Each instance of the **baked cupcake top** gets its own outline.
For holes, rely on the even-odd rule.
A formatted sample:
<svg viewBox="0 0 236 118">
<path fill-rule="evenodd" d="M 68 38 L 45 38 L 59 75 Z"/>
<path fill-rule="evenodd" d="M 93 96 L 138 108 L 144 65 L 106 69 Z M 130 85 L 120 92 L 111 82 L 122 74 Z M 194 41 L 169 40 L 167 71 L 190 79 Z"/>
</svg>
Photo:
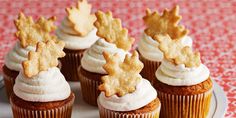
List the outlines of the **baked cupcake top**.
<svg viewBox="0 0 236 118">
<path fill-rule="evenodd" d="M 113 54 L 117 53 L 118 54 L 120 58 L 118 59 L 123 60 L 125 56 L 131 48 L 134 39 L 128 36 L 128 30 L 122 27 L 120 19 L 114 18 L 113 17 L 111 12 L 104 13 L 100 11 L 99 11 L 95 14 L 97 18 L 97 19 L 95 23 L 96 28 L 98 29 L 97 34 L 100 38 L 87 50 L 85 52 L 81 60 L 81 66 L 86 70 L 90 72 L 93 72 L 102 74 L 106 74 L 106 72 L 102 67 L 105 63 L 106 62 L 102 54 L 105 51 L 110 53 Z"/>
<path fill-rule="evenodd" d="M 106 64 L 102 67 L 107 71 L 108 75 L 104 76 L 101 78 L 103 83 L 99 86 L 99 91 L 100 89 L 101 93 L 98 98 L 99 103 L 105 108 L 110 110 L 119 111 L 129 111 L 139 109 L 153 101 L 157 96 L 157 94 L 154 88 L 153 88 L 148 80 L 142 78 L 140 74 L 139 74 L 143 67 L 143 63 L 139 60 L 138 53 L 134 51 L 131 57 L 128 53 L 125 57 L 124 61 L 119 60 L 119 55 L 117 54 L 111 55 L 105 52 L 103 53 L 105 60 L 106 58 Z"/>
<path fill-rule="evenodd" d="M 66 16 L 63 20 L 61 24 L 57 30 L 56 33 L 60 40 L 62 40 L 66 43 L 65 47 L 66 49 L 77 50 L 89 48 L 98 38 L 96 35 L 96 29 L 93 25 L 94 21 L 95 23 L 96 18 L 94 14 L 91 14 L 91 8 L 92 8 L 91 4 L 88 4 L 87 0 L 78 0 L 77 6 L 68 8 L 66 8 L 66 12 L 68 16 Z"/>
<path fill-rule="evenodd" d="M 163 53 L 157 48 L 156 47 L 160 44 L 153 39 L 152 40 L 152 36 L 156 34 L 163 34 L 167 33 L 168 34 L 172 37 L 173 40 L 180 39 L 182 39 L 181 40 L 183 44 L 191 47 L 192 45 L 192 41 L 191 37 L 185 35 L 189 32 L 183 26 L 179 25 L 178 24 L 181 19 L 181 17 L 179 14 L 179 7 L 177 6 L 170 10 L 165 9 L 161 16 L 157 11 L 151 12 L 150 8 L 146 10 L 146 14 L 143 18 L 144 22 L 147 27 L 144 32 L 142 37 L 138 44 L 138 50 L 144 58 L 145 58 L 152 61 L 161 61 L 163 58 Z M 176 31 L 178 28 L 182 30 L 181 33 L 178 34 Z"/>
<path fill-rule="evenodd" d="M 172 40 L 170 36 L 167 34 L 163 34 L 165 35 L 154 35 L 153 38 L 154 39 L 158 41 L 160 43 L 159 48 L 164 54 L 165 59 L 162 62 L 161 66 L 157 69 L 156 74 L 157 79 L 162 82 L 169 85 L 178 86 L 189 86 L 198 84 L 208 79 L 210 74 L 210 73 L 207 67 L 201 63 L 200 54 L 199 52 L 193 52 L 192 48 L 188 46 L 184 46 L 179 39 L 175 40 Z"/>
<path fill-rule="evenodd" d="M 54 22 L 56 19 L 56 17 L 52 17 L 48 19 L 43 18 L 45 17 L 40 17 L 35 23 L 33 19 L 33 18 L 29 16 L 28 17 L 23 14 L 24 13 L 19 13 L 18 19 L 14 20 L 16 21 L 14 22 L 17 29 L 16 36 L 19 40 L 18 40 L 13 48 L 13 49 L 10 50 L 5 57 L 5 64 L 9 69 L 17 71 L 20 71 L 22 67 L 21 64 L 23 61 L 27 59 L 28 52 L 31 51 L 35 51 L 37 42 L 41 41 L 44 42 L 49 41 L 47 40 L 52 40 L 56 41 L 56 37 L 50 33 L 56 29 L 56 25 L 55 27 Z"/>
<path fill-rule="evenodd" d="M 64 42 L 60 41 L 55 42 L 51 40 L 45 42 L 38 42 L 37 45 L 36 51 L 30 51 L 28 54 L 28 59 L 23 62 L 22 64 L 23 68 L 20 72 L 16 79 L 16 81 L 13 89 L 15 94 L 20 98 L 27 101 L 38 102 L 47 102 L 54 101 L 63 100 L 69 97 L 71 93 L 70 87 L 68 83 L 66 81 L 64 77 L 56 66 L 58 65 L 58 58 L 61 57 L 65 56 L 65 53 L 63 52 Z"/>
</svg>

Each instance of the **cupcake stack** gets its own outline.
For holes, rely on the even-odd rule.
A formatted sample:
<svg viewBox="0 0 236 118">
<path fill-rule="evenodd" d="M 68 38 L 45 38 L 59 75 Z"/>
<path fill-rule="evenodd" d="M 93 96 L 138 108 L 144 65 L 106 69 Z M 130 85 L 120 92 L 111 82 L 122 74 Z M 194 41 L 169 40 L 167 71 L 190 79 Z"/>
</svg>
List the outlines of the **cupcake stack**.
<svg viewBox="0 0 236 118">
<path fill-rule="evenodd" d="M 98 106 L 100 118 L 157 118 L 160 116 L 162 118 L 207 118 L 210 107 L 213 86 L 208 68 L 201 63 L 200 52 L 194 52 L 192 48 L 192 39 L 188 34 L 189 31 L 183 26 L 179 24 L 181 17 L 179 14 L 179 7 L 177 6 L 170 10 L 165 9 L 163 13 L 153 12 L 149 9 L 146 10 L 146 14 L 143 18 L 146 28 L 143 32 L 141 40 L 139 41 L 137 51 L 129 52 L 135 39 L 130 37 L 127 29 L 123 28 L 120 18 L 113 18 L 111 11 L 107 12 L 98 11 L 94 14 L 91 13 L 92 6 L 85 0 L 79 0 L 77 6 L 66 8 L 67 15 L 63 20 L 57 30 L 53 23 L 55 20 L 55 16 L 48 19 L 41 17 L 35 23 L 31 17 L 26 17 L 22 12 L 14 23 L 17 29 L 16 36 L 19 39 L 11 51 L 6 55 L 3 70 L 5 84 L 12 108 L 14 118 L 29 118 L 33 117 L 48 118 L 70 118 L 75 97 L 67 81 L 73 81 L 81 84 L 81 89 L 83 100 L 90 105 Z M 61 62 L 61 73 L 58 67 L 59 63 L 59 57 Z M 56 36 L 51 33 L 55 30 Z"/>
</svg>

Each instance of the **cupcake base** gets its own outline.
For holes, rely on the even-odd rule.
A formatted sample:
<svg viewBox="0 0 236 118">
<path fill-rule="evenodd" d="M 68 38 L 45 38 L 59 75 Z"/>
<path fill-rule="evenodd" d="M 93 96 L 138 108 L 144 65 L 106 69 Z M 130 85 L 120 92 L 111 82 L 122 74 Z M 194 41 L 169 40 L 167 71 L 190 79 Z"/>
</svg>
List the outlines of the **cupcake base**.
<svg viewBox="0 0 236 118">
<path fill-rule="evenodd" d="M 12 108 L 14 118 L 70 118 L 72 113 L 72 106 L 74 102 L 75 97 L 73 93 L 71 93 L 71 95 L 66 99 L 61 101 L 47 102 L 31 102 L 23 100 L 15 95 L 16 94 L 12 94 L 10 101 Z"/>
<path fill-rule="evenodd" d="M 160 108 L 161 108 L 161 104 L 158 98 L 156 98 L 156 99 L 152 101 L 152 102 L 145 106 L 139 109 L 131 111 L 124 111 L 126 112 L 122 111 L 123 112 L 118 111 L 114 111 L 104 108 L 98 101 L 98 103 L 100 118 L 159 118 Z"/>
<path fill-rule="evenodd" d="M 105 75 L 103 74 L 93 73 L 85 70 L 80 66 L 78 70 L 79 79 L 80 79 L 81 88 L 82 92 L 83 100 L 87 103 L 94 106 L 97 106 L 97 97 L 99 96 L 100 92 L 98 89 L 98 86 L 102 83 L 101 81 L 101 77 Z"/>
<path fill-rule="evenodd" d="M 150 81 L 151 84 L 153 84 L 153 80 L 156 79 L 155 74 L 156 71 L 159 66 L 160 66 L 161 62 L 156 61 L 152 61 L 147 59 L 144 57 L 139 53 L 140 56 L 139 57 L 140 61 L 144 64 L 144 68 L 142 70 L 140 74 L 142 75 L 142 77 Z"/>
<path fill-rule="evenodd" d="M 62 73 L 65 77 L 67 81 L 79 81 L 78 75 L 77 74 L 77 70 L 80 65 L 80 61 L 83 55 L 83 52 L 86 50 L 73 50 L 66 49 L 62 50 L 66 53 L 66 56 L 60 59 L 62 67 L 61 66 L 61 71 Z"/>
<path fill-rule="evenodd" d="M 11 70 L 7 67 L 4 65 L 2 69 L 3 73 L 3 77 L 6 91 L 8 99 L 10 98 L 10 96 L 13 92 L 13 87 L 15 83 L 15 80 L 19 73 L 18 71 Z"/>
<path fill-rule="evenodd" d="M 161 118 L 204 118 L 208 116 L 210 105 L 212 93 L 212 82 L 210 78 L 207 79 L 207 80 L 199 84 L 191 86 L 172 86 L 162 83 L 156 79 L 155 81 L 154 79 L 154 86 L 157 90 L 158 96 L 162 104 L 162 107 L 160 115 Z"/>
</svg>

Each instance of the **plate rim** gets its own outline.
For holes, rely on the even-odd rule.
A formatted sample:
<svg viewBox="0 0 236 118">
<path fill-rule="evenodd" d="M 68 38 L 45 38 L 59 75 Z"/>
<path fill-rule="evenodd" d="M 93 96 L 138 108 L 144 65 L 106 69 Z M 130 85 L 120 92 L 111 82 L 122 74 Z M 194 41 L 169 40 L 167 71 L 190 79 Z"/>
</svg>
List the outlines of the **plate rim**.
<svg viewBox="0 0 236 118">
<path fill-rule="evenodd" d="M 214 80 L 212 78 L 213 84 L 213 96 L 216 102 L 216 106 L 212 117 L 215 118 L 224 118 L 226 112 L 228 107 L 228 100 L 226 95 L 224 91 L 220 85 Z"/>
</svg>

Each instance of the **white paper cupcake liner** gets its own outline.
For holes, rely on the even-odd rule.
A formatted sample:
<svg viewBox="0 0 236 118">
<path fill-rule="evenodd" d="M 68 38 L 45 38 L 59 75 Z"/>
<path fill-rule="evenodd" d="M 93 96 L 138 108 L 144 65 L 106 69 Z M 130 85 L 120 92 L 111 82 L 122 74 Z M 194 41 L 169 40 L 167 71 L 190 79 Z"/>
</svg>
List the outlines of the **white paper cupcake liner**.
<svg viewBox="0 0 236 118">
<path fill-rule="evenodd" d="M 61 65 L 61 71 L 65 77 L 67 81 L 79 81 L 78 75 L 77 74 L 77 70 L 80 65 L 81 57 L 82 59 L 83 54 L 82 52 L 78 53 L 79 52 L 69 52 L 65 54 L 67 55 L 66 56 L 60 59 Z"/>
<path fill-rule="evenodd" d="M 89 104 L 95 106 L 97 106 L 97 99 L 100 93 L 100 90 L 99 92 L 98 87 L 101 83 L 100 78 L 96 78 L 98 79 L 98 81 L 92 80 L 94 79 L 89 79 L 89 78 L 85 76 L 80 73 L 79 69 L 78 68 L 78 73 L 80 81 L 82 94 L 83 98 L 84 101 Z"/>
<path fill-rule="evenodd" d="M 7 96 L 9 100 L 10 96 L 13 92 L 13 87 L 15 83 L 15 78 L 13 78 L 3 73 L 3 78 L 4 82 L 7 95 Z"/>
<path fill-rule="evenodd" d="M 141 56 L 143 55 L 140 55 L 140 59 L 144 65 L 144 67 L 141 72 L 140 75 L 141 73 L 142 77 L 150 81 L 150 83 L 154 84 L 153 83 L 153 79 L 157 78 L 155 77 L 155 73 L 158 67 L 160 66 L 161 62 L 157 62 L 148 60 L 143 57 Z"/>
<path fill-rule="evenodd" d="M 18 106 L 15 104 L 10 100 L 11 105 L 12 107 L 13 117 L 16 118 L 71 118 L 72 111 L 72 107 L 74 102 L 74 99 L 70 101 L 66 104 L 60 107 L 49 109 L 42 110 L 32 109 L 28 109 L 22 108 L 19 106 Z"/>
<path fill-rule="evenodd" d="M 206 118 L 208 115 L 209 110 L 210 106 L 211 99 L 212 93 L 212 89 L 204 93 L 193 95 L 174 95 L 165 93 L 158 91 L 157 90 L 158 96 L 159 100 L 160 99 L 162 106 L 161 110 L 160 115 L 161 118 Z"/>
<path fill-rule="evenodd" d="M 104 108 L 98 101 L 98 105 L 100 118 L 159 118 L 159 115 L 161 106 L 158 107 L 154 110 L 149 112 L 143 113 L 129 113 L 114 111 Z"/>
</svg>

